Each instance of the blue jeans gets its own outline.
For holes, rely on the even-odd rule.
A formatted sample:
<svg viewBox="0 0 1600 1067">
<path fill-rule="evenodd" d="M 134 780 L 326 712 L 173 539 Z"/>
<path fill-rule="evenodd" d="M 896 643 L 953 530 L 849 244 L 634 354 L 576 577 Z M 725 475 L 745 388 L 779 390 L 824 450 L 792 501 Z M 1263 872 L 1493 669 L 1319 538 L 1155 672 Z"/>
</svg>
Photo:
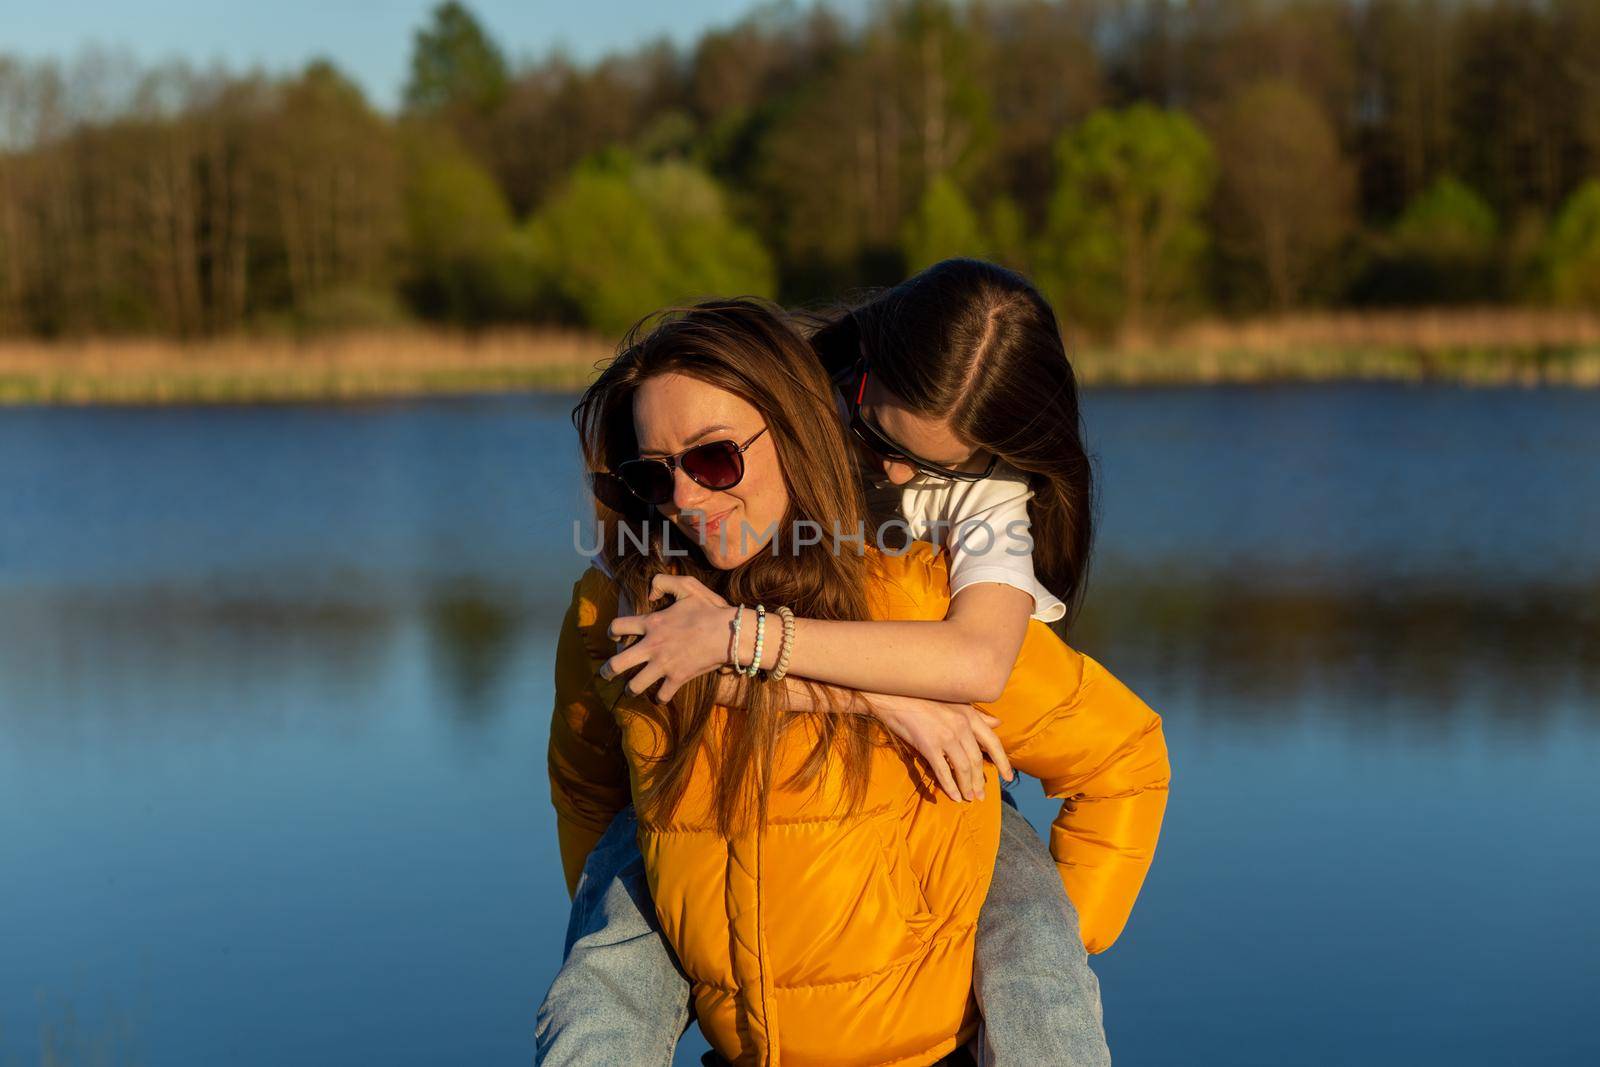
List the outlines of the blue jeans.
<svg viewBox="0 0 1600 1067">
<path fill-rule="evenodd" d="M 661 932 L 645 876 L 633 808 L 621 811 L 588 858 L 577 888 L 566 937 L 564 962 L 537 1014 L 535 1063 L 552 1067 L 670 1067 L 677 1042 L 691 1020 L 690 984 Z M 1100 1067 L 1111 1063 L 1103 1028 L 1098 982 L 1088 964 L 1076 914 L 1045 845 L 1003 790 L 1001 839 L 992 886 L 979 916 L 974 961 L 974 988 L 985 1021 L 980 1031 L 981 1067 Z"/>
<path fill-rule="evenodd" d="M 1066 894 L 1054 858 L 1007 791 L 1002 790 L 1001 840 L 989 893 L 979 915 L 974 958 L 974 989 L 983 1018 L 981 1067 L 1022 1067 L 1047 1064 L 1065 1067 L 1108 1067 L 1111 1061 L 1103 1026 L 1099 983 L 1088 962 L 1075 908 Z"/>
</svg>

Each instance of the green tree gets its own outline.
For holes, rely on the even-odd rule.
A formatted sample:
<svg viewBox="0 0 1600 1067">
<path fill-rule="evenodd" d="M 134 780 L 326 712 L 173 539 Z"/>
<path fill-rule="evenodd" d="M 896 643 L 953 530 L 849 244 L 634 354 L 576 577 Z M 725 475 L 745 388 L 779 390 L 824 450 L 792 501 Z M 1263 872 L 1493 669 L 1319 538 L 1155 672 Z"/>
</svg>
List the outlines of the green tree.
<svg viewBox="0 0 1600 1067">
<path fill-rule="evenodd" d="M 483 113 L 490 112 L 503 101 L 509 81 L 503 54 L 470 11 L 462 4 L 452 0 L 434 7 L 429 25 L 415 32 L 409 79 L 403 94 L 407 108 L 421 113 L 438 113 L 462 108 Z"/>
<path fill-rule="evenodd" d="M 1395 225 L 1393 236 L 1400 247 L 1433 257 L 1483 257 L 1491 250 L 1496 236 L 1497 224 L 1493 210 L 1482 197 L 1460 181 L 1448 175 L 1440 178 L 1409 204 Z"/>
<path fill-rule="evenodd" d="M 1195 265 L 1207 242 L 1200 215 L 1215 182 L 1216 166 L 1211 147 L 1201 129 L 1181 114 L 1140 103 L 1124 110 L 1099 110 L 1059 140 L 1056 147 L 1058 178 L 1043 242 L 1037 254 L 1041 283 L 1061 307 L 1090 325 L 1137 331 L 1151 313 L 1166 310 L 1189 290 Z"/>
<path fill-rule="evenodd" d="M 1032 258 L 1029 246 L 1028 230 L 1023 210 L 1017 202 L 1008 197 L 1000 196 L 991 201 L 984 215 L 989 257 L 1013 269 L 1027 273 L 1032 271 Z"/>
<path fill-rule="evenodd" d="M 1451 176 L 1443 176 L 1410 202 L 1391 231 L 1389 248 L 1378 273 L 1383 302 L 1428 303 L 1474 302 L 1489 297 L 1494 285 L 1494 259 L 1498 230 L 1497 218 L 1488 203 L 1472 189 Z"/>
<path fill-rule="evenodd" d="M 1559 303 L 1600 308 L 1600 180 L 1590 179 L 1569 197 L 1556 219 L 1545 244 L 1545 257 L 1551 294 Z"/>
<path fill-rule="evenodd" d="M 722 295 L 772 295 L 774 287 L 772 262 L 755 236 L 728 217 L 718 185 L 700 169 L 678 161 L 644 166 L 621 154 L 609 154 L 581 166 L 530 222 L 528 229 L 543 278 L 569 309 L 586 324 L 614 335 L 655 309 L 700 297 Z"/>
<path fill-rule="evenodd" d="M 533 300 L 536 284 L 526 243 L 514 223 L 509 207 L 492 177 L 453 140 L 432 130 L 411 130 L 405 200 L 412 268 L 407 288 L 413 302 L 422 312 L 472 324 L 525 312 Z"/>
<path fill-rule="evenodd" d="M 263 124 L 256 143 L 262 201 L 270 206 L 267 231 L 275 251 L 282 255 L 284 292 L 275 295 L 305 321 L 328 321 L 363 309 L 381 310 L 393 294 L 395 256 L 403 241 L 404 217 L 400 198 L 401 174 L 393 126 L 369 108 L 359 89 L 328 62 L 311 63 L 299 78 L 280 87 L 276 110 Z M 237 269 L 243 284 L 243 261 Z"/>
<path fill-rule="evenodd" d="M 978 216 L 959 187 L 946 175 L 939 175 L 929 186 L 922 198 L 917 211 L 902 228 L 902 245 L 908 270 L 919 270 L 947 258 L 962 256 L 983 258 L 989 256 L 988 243 L 982 232 Z"/>
<path fill-rule="evenodd" d="M 904 225 L 927 188 L 940 173 L 968 183 L 982 170 L 995 144 L 991 105 L 979 77 L 979 63 L 964 9 L 943 0 L 911 0 L 884 5 L 851 46 L 843 49 L 790 95 L 761 135 L 752 183 L 762 231 L 785 258 L 787 280 L 806 298 L 855 284 L 889 282 L 903 275 L 901 252 Z"/>
</svg>

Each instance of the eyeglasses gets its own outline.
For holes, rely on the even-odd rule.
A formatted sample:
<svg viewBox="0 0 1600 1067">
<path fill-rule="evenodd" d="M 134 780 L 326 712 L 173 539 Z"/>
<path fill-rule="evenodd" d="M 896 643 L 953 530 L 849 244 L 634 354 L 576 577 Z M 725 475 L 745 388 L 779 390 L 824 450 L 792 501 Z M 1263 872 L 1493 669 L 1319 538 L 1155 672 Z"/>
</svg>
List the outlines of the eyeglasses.
<svg viewBox="0 0 1600 1067">
<path fill-rule="evenodd" d="M 695 483 L 705 488 L 718 491 L 730 489 L 739 484 L 745 472 L 743 454 L 768 428 L 764 427 L 741 444 L 728 440 L 718 440 L 699 444 L 676 454 L 664 457 L 635 458 L 618 464 L 616 474 L 632 494 L 646 504 L 659 505 L 671 501 L 674 491 L 674 469 L 680 469 Z"/>
<path fill-rule="evenodd" d="M 866 361 L 863 357 L 858 363 L 859 378 L 853 401 L 850 405 L 849 425 L 852 432 L 866 447 L 883 458 L 909 465 L 921 473 L 937 478 L 963 482 L 975 482 L 991 476 L 996 468 L 999 457 L 991 453 L 987 466 L 980 472 L 957 470 L 920 459 L 897 444 L 862 414 L 860 406 L 865 390 L 868 370 Z"/>
</svg>

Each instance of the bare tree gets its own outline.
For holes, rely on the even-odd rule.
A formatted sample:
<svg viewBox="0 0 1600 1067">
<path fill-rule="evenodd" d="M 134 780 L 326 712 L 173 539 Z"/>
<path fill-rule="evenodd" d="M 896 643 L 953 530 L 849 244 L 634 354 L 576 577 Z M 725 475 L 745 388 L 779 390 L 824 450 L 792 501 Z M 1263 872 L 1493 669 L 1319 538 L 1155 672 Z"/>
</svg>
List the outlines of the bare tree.
<svg viewBox="0 0 1600 1067">
<path fill-rule="evenodd" d="M 1351 227 L 1352 177 L 1331 124 L 1312 100 L 1292 85 L 1267 80 L 1239 91 L 1223 108 L 1212 132 L 1221 165 L 1217 230 L 1224 249 L 1245 262 L 1248 273 L 1260 277 L 1271 305 L 1283 310 L 1298 303 Z"/>
</svg>

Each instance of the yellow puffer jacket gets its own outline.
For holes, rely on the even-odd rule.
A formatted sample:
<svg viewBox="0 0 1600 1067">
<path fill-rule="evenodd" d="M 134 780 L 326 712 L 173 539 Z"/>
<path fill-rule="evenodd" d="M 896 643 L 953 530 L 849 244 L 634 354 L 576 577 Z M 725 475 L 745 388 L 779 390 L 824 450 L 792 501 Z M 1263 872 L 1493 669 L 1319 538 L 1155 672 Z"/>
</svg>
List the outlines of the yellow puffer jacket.
<svg viewBox="0 0 1600 1067">
<path fill-rule="evenodd" d="M 837 813 L 840 782 L 828 778 L 821 790 L 772 794 L 766 829 L 729 840 L 716 833 L 709 811 L 709 763 L 703 758 L 680 808 L 665 825 L 641 818 L 640 843 L 661 926 L 692 982 L 699 1024 L 714 1048 L 737 1065 L 831 1066 L 932 1064 L 971 1036 L 978 1020 L 971 988 L 973 936 L 994 865 L 999 829 L 997 774 L 990 765 L 984 802 L 958 804 L 943 796 L 919 764 L 886 745 L 877 752 L 865 805 L 849 815 Z M 1157 717 L 1106 673 L 1039 626 L 1031 628 L 1011 684 L 990 710 L 1007 720 L 1001 734 L 1019 769 L 1038 774 L 1055 796 L 1081 796 L 1075 813 L 1062 812 L 1050 841 L 1074 900 L 1097 911 L 1083 917 L 1087 941 L 1113 939 L 1125 920 L 1152 854 L 1165 796 L 1166 762 Z M 577 584 L 558 647 L 549 772 L 569 892 L 594 844 L 631 795 L 661 744 L 655 729 L 616 684 L 601 683 L 595 672 L 616 647 L 605 632 L 616 611 L 616 588 L 592 568 Z M 874 619 L 943 619 L 949 600 L 944 557 L 921 543 L 901 556 L 878 555 L 870 593 Z M 803 719 L 780 746 L 774 780 L 782 781 L 813 741 Z"/>
</svg>

